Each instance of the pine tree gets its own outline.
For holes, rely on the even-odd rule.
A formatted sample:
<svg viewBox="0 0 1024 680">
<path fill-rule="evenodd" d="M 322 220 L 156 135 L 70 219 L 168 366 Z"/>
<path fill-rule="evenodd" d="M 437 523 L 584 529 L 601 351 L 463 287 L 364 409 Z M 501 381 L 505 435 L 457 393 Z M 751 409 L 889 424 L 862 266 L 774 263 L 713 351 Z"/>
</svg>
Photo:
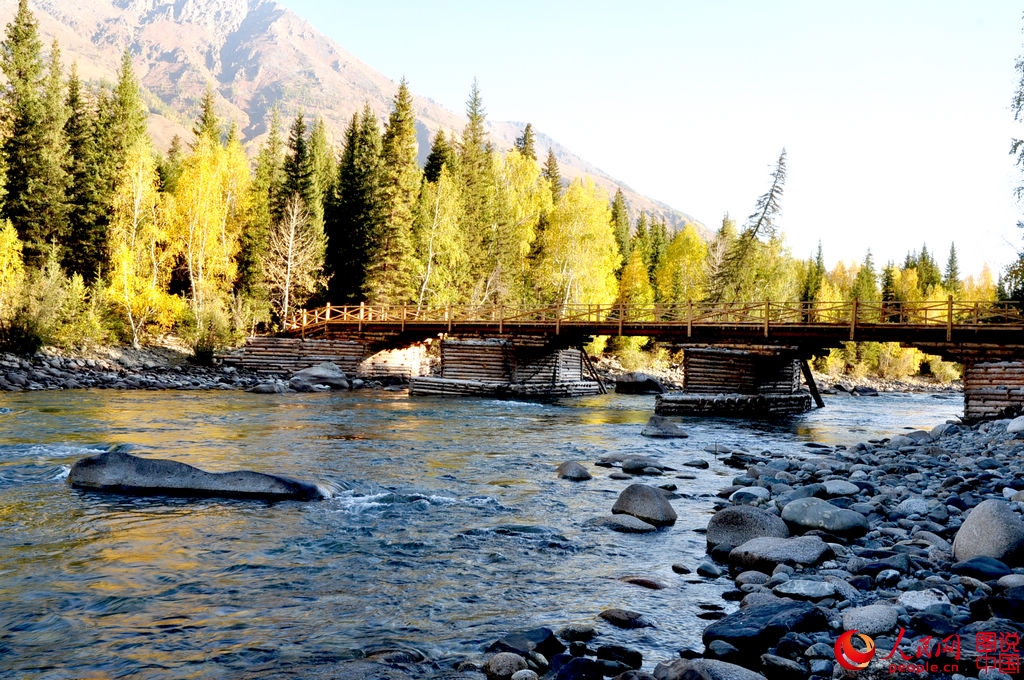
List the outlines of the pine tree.
<svg viewBox="0 0 1024 680">
<path fill-rule="evenodd" d="M 934 287 L 940 285 L 942 281 L 942 273 L 937 263 L 928 251 L 927 246 L 923 245 L 917 260 L 917 264 L 919 287 L 920 292 L 924 296 L 930 295 Z"/>
<path fill-rule="evenodd" d="M 391 113 L 382 138 L 383 184 L 383 217 L 368 234 L 368 256 L 364 288 L 365 298 L 372 303 L 389 304 L 405 304 L 415 298 L 413 277 L 414 259 L 412 237 L 414 216 L 423 174 L 417 163 L 418 153 L 412 97 L 403 78 L 395 96 Z"/>
<path fill-rule="evenodd" d="M 200 113 L 193 128 L 193 133 L 196 139 L 193 148 L 199 145 L 203 139 L 220 146 L 222 133 L 220 121 L 216 113 L 215 97 L 212 85 L 207 85 L 200 107 Z"/>
<path fill-rule="evenodd" d="M 462 182 L 462 191 L 464 210 L 463 226 L 466 231 L 474 288 L 485 289 L 488 266 L 488 240 L 494 226 L 494 195 L 495 191 L 491 148 L 485 128 L 485 111 L 477 83 L 474 79 L 466 110 L 467 120 L 459 148 L 459 169 Z"/>
<path fill-rule="evenodd" d="M 872 254 L 869 249 L 861 266 L 856 275 L 851 292 L 852 298 L 858 300 L 866 302 L 873 302 L 879 300 L 879 294 L 877 276 L 874 267 Z"/>
<path fill-rule="evenodd" d="M 367 254 L 368 234 L 376 230 L 383 214 L 382 187 L 381 133 L 376 117 L 367 102 L 362 112 L 354 115 L 345 133 L 345 142 L 338 168 L 338 179 L 326 218 L 325 229 L 328 241 L 327 252 L 327 266 L 330 277 L 329 290 L 331 302 L 349 304 L 362 300 Z"/>
<path fill-rule="evenodd" d="M 166 155 L 161 161 L 158 167 L 158 172 L 160 180 L 160 191 L 167 193 L 174 193 L 182 171 L 184 155 L 184 148 L 183 143 L 179 135 L 175 134 L 172 138 Z"/>
<path fill-rule="evenodd" d="M 521 136 L 516 138 L 514 142 L 514 149 L 527 158 L 534 161 L 537 161 L 535 146 L 535 137 L 531 123 L 527 123 L 523 130 Z"/>
<path fill-rule="evenodd" d="M 101 156 L 99 146 L 99 121 L 95 103 L 84 90 L 76 68 L 73 64 L 67 87 L 68 92 L 66 103 L 69 114 L 65 129 L 69 147 L 68 161 L 69 189 L 67 194 L 69 209 L 69 230 L 64 265 L 69 274 L 80 274 L 85 282 L 92 282 L 101 272 L 108 258 L 106 235 L 110 205 L 109 187 L 103 180 L 105 161 Z"/>
<path fill-rule="evenodd" d="M 668 244 L 668 233 L 667 228 L 664 222 L 652 222 L 649 232 L 648 265 L 649 276 L 653 278 L 656 270 L 666 255 Z"/>
<path fill-rule="evenodd" d="M 629 251 L 639 251 L 645 264 L 649 264 L 651 260 L 651 239 L 646 210 L 641 212 L 637 219 L 636 226 L 631 241 Z"/>
<path fill-rule="evenodd" d="M 303 112 L 301 110 L 294 119 L 289 131 L 284 163 L 284 181 L 279 201 L 273 212 L 275 222 L 279 222 L 283 217 L 288 203 L 297 195 L 300 199 L 307 218 L 312 214 L 310 208 L 312 197 L 313 178 L 308 145 L 308 132 Z"/>
<path fill-rule="evenodd" d="M 2 92 L 3 122 L 7 132 L 1 149 L 7 176 L 4 216 L 11 220 L 22 242 L 25 263 L 32 269 L 44 264 L 51 242 L 63 242 L 67 231 L 66 176 L 67 152 L 64 134 L 65 110 L 59 50 L 52 50 L 48 71 L 43 61 L 37 21 L 28 8 L 27 0 L 19 0 L 18 9 L 13 21 L 7 25 L 4 42 L 0 46 L 0 65 L 7 80 Z"/>
<path fill-rule="evenodd" d="M 814 260 L 810 262 L 807 271 L 802 287 L 800 298 L 801 302 L 813 302 L 817 297 L 825 278 L 826 272 L 823 256 L 822 242 L 819 241 L 817 252 Z"/>
<path fill-rule="evenodd" d="M 553 148 L 549 147 L 546 161 L 543 167 L 542 174 L 547 181 L 551 190 L 553 201 L 557 202 L 562 194 L 562 180 L 557 159 L 554 153 Z"/>
<path fill-rule="evenodd" d="M 123 54 L 118 76 L 111 98 L 105 108 L 113 142 L 114 162 L 118 173 L 124 166 L 128 152 L 141 139 L 148 136 L 146 124 L 148 110 L 142 99 L 140 85 L 134 71 L 130 52 L 126 50 Z"/>
<path fill-rule="evenodd" d="M 945 269 L 942 284 L 947 292 L 957 297 L 961 294 L 963 286 L 961 281 L 957 255 L 955 244 L 951 244 L 950 250 Z"/>
<path fill-rule="evenodd" d="M 447 166 L 453 177 L 459 175 L 458 158 L 455 148 L 449 143 L 443 130 L 439 130 L 435 136 L 424 167 L 424 180 L 435 183 L 439 181 L 442 167 Z"/>
<path fill-rule="evenodd" d="M 630 225 L 629 221 L 628 210 L 622 190 L 618 187 L 611 206 L 611 214 L 612 224 L 616 239 L 624 262 L 628 261 L 630 253 L 631 242 L 630 241 Z"/>
<path fill-rule="evenodd" d="M 329 140 L 325 121 L 319 114 L 315 119 L 310 134 L 308 149 L 311 183 L 311 193 L 308 200 L 311 223 L 322 232 L 323 228 L 325 204 L 332 189 L 337 173 L 337 166 L 334 156 L 334 150 Z"/>
</svg>

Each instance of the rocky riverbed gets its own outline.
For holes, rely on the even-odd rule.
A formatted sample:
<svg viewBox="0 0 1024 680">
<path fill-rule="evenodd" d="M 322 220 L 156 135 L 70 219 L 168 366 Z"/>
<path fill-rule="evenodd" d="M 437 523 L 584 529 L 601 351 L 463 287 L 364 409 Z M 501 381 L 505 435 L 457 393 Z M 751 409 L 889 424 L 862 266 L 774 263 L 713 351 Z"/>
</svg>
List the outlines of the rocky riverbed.
<svg viewBox="0 0 1024 680">
<path fill-rule="evenodd" d="M 738 469 L 734 484 L 721 490 L 719 505 L 706 530 L 707 558 L 673 566 L 686 579 L 701 578 L 731 582 L 721 602 L 687 602 L 711 622 L 700 640 L 680 640 L 676 660 L 646 660 L 627 647 L 601 644 L 587 625 L 520 631 L 490 645 L 491 656 L 461 669 L 494 680 L 541 678 L 584 680 L 611 677 L 621 680 L 789 680 L 837 678 L 1016 678 L 1024 629 L 1024 476 L 1024 418 L 986 422 L 972 427 L 951 423 L 846 448 L 810 445 L 797 455 L 727 451 L 725 461 Z M 631 521 L 607 524 L 619 531 L 651 531 L 676 519 L 670 504 L 675 486 L 654 483 L 626 488 L 613 510 Z M 837 661 L 837 639 L 845 630 L 872 637 L 875 651 L 865 669 L 846 670 Z M 619 627 L 640 629 L 651 624 L 642 613 L 613 608 L 594 615 Z M 657 460 L 612 459 L 596 462 L 622 468 L 613 474 L 658 475 Z M 653 581 L 645 587 L 665 587 Z"/>
</svg>

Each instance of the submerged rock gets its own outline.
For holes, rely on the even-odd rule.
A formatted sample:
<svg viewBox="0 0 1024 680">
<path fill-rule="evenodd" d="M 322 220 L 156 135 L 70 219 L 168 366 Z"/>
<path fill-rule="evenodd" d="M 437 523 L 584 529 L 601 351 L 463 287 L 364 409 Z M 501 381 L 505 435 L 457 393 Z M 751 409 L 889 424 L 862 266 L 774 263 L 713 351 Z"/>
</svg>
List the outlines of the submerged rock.
<svg viewBox="0 0 1024 680">
<path fill-rule="evenodd" d="M 566 461 L 557 467 L 557 472 L 560 478 L 572 481 L 584 481 L 589 480 L 593 477 L 588 470 L 581 464 L 575 461 Z"/>
<path fill-rule="evenodd" d="M 669 420 L 665 416 L 653 415 L 649 420 L 642 430 L 641 435 L 649 437 L 674 438 L 687 438 L 689 435 L 677 425 Z"/>
<path fill-rule="evenodd" d="M 209 472 L 181 462 L 165 459 L 142 458 L 119 450 L 113 450 L 76 461 L 69 474 L 68 483 L 73 487 L 137 495 L 168 495 L 192 497 L 227 497 L 275 500 L 313 500 L 325 498 L 325 493 L 314 484 L 281 476 L 249 471 L 237 471 L 218 473 Z"/>
<path fill-rule="evenodd" d="M 612 514 L 625 514 L 633 516 L 643 521 L 656 526 L 664 526 L 674 524 L 677 519 L 677 514 L 665 497 L 661 490 L 647 485 L 633 484 L 623 490 L 613 506 Z"/>
<path fill-rule="evenodd" d="M 346 375 L 342 369 L 332 362 L 324 362 L 296 372 L 291 378 L 290 382 L 306 383 L 312 385 L 325 385 L 334 389 L 350 389 L 350 384 Z"/>
</svg>

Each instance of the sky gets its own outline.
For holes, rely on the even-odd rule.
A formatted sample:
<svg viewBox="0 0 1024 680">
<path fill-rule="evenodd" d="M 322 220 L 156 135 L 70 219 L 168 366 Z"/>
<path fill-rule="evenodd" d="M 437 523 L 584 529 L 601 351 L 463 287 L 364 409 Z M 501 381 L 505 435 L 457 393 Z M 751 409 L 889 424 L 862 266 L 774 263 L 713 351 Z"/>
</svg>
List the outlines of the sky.
<svg viewBox="0 0 1024 680">
<path fill-rule="evenodd" d="M 726 213 L 742 224 L 770 185 L 770 174 L 782 149 L 786 149 L 788 174 L 779 225 L 794 256 L 812 257 L 820 240 L 827 264 L 862 261 L 869 248 L 877 268 L 925 245 L 942 266 L 955 242 L 962 275 L 977 274 L 986 262 L 995 274 L 1024 248 L 1024 231 L 1015 226 L 1024 215 L 1012 192 L 1024 179 L 1008 151 L 1014 135 L 1024 137 L 1024 124 L 1015 122 L 1010 105 L 1020 77 L 1014 65 L 1024 46 L 1022 5 L 1004 0 L 862 0 L 850 2 L 734 0 L 520 1 L 513 3 L 386 0 L 362 1 L 279 0 L 359 59 L 394 80 L 406 77 L 413 92 L 461 113 L 475 77 L 490 121 L 526 121 L 631 188 L 684 212 L 715 230 Z"/>
</svg>

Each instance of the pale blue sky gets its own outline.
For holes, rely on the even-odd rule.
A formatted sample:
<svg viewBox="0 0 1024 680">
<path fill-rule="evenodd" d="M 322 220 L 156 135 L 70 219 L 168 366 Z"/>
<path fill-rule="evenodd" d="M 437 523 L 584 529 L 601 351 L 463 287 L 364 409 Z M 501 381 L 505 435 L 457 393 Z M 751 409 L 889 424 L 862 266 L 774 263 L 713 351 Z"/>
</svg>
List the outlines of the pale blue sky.
<svg viewBox="0 0 1024 680">
<path fill-rule="evenodd" d="M 405 76 L 414 92 L 462 112 L 473 78 L 477 78 L 490 120 L 527 121 L 633 188 L 684 211 L 715 229 L 726 211 L 742 222 L 769 184 L 769 172 L 782 147 L 788 149 L 789 171 L 781 225 L 795 256 L 811 256 L 820 238 L 828 262 L 861 260 L 869 247 L 878 265 L 927 243 L 943 264 L 951 242 L 956 241 L 963 273 L 976 273 L 986 261 L 996 270 L 1014 258 L 1024 234 L 1014 227 L 1021 211 L 1011 197 L 1018 176 L 1007 150 L 1016 128 L 1009 107 L 1016 81 L 1014 62 L 1024 44 L 1022 6 L 1008 1 L 861 0 L 857 2 L 805 1 L 521 1 L 513 3 L 376 1 L 325 3 L 320 0 L 280 0 L 361 60 L 395 80 Z"/>
</svg>

